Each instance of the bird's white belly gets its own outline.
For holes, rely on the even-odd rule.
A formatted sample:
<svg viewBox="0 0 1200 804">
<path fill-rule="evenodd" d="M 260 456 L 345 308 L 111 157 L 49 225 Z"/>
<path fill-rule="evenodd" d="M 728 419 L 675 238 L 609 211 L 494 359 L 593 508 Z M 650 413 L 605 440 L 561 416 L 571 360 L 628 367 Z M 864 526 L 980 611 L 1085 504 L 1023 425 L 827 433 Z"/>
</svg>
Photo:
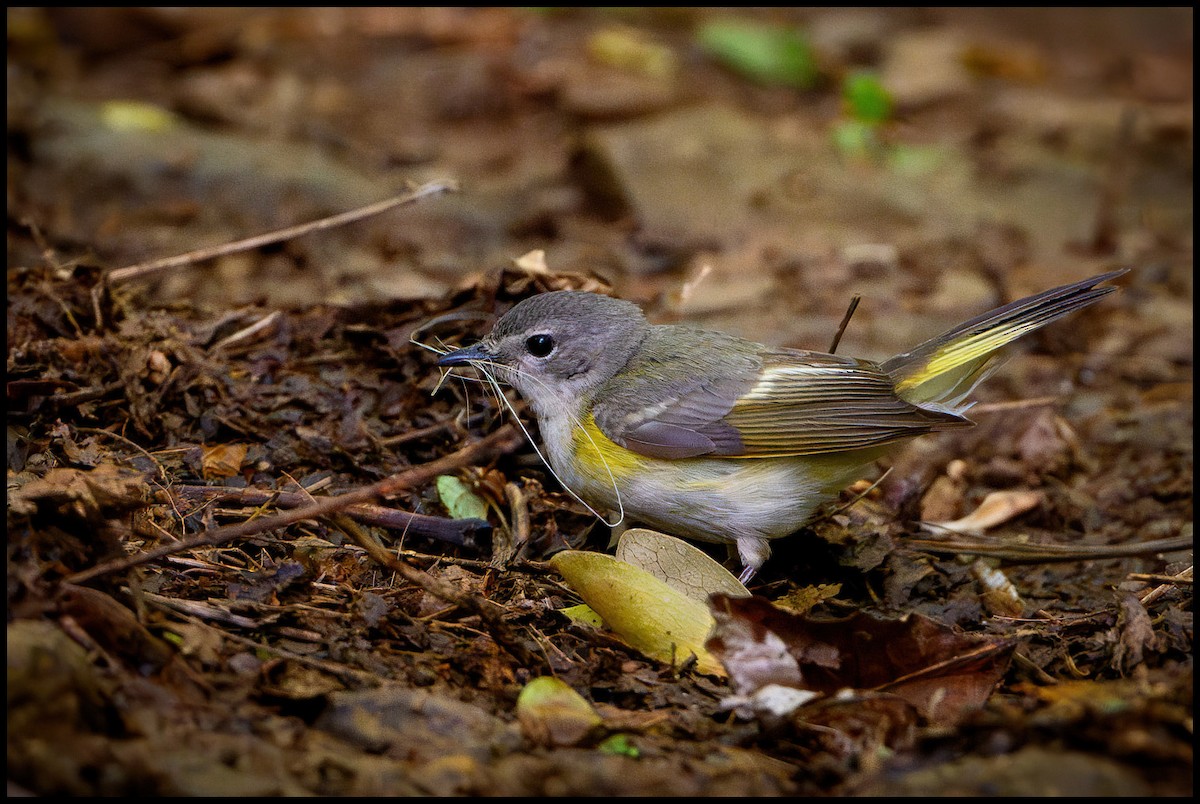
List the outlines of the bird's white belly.
<svg viewBox="0 0 1200 804">
<path fill-rule="evenodd" d="M 670 460 L 643 458 L 644 464 L 632 477 L 616 472 L 579 472 L 566 448 L 547 450 L 552 464 L 561 481 L 599 512 L 617 512 L 628 523 L 640 522 L 675 535 L 725 543 L 749 537 L 772 539 L 791 534 L 812 518 L 817 508 L 857 477 L 867 460 L 847 462 L 846 457 L 763 458 L 759 459 L 699 458 Z"/>
</svg>

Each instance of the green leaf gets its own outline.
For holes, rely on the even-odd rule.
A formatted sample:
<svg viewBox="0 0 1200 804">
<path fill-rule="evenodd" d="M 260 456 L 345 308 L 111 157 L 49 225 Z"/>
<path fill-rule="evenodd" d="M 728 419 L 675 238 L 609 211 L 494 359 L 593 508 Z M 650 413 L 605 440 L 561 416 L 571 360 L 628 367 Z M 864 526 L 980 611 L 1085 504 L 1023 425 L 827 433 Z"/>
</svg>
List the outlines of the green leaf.
<svg viewBox="0 0 1200 804">
<path fill-rule="evenodd" d="M 720 62 L 746 77 L 765 84 L 785 85 L 801 89 L 810 89 L 817 83 L 819 71 L 814 52 L 808 40 L 801 31 L 744 20 L 729 19 L 709 22 L 698 30 L 697 39 L 701 47 Z"/>
<path fill-rule="evenodd" d="M 557 610 L 562 614 L 566 616 L 575 623 L 601 628 L 605 627 L 603 620 L 594 610 L 592 610 L 586 603 Z"/>
<path fill-rule="evenodd" d="M 881 150 L 878 134 L 875 126 L 858 120 L 842 120 L 833 127 L 831 133 L 836 149 L 844 157 L 856 160 L 868 160 L 879 154 Z"/>
<path fill-rule="evenodd" d="M 938 145 L 897 145 L 889 150 L 887 156 L 887 166 L 893 173 L 903 176 L 923 177 L 931 175 L 942 168 L 950 160 L 948 152 L 945 147 Z"/>
<path fill-rule="evenodd" d="M 864 71 L 848 75 L 843 84 L 843 97 L 850 115 L 856 120 L 865 123 L 882 123 L 892 115 L 893 104 L 891 96 L 874 73 Z"/>
<path fill-rule="evenodd" d="M 600 751 L 607 754 L 621 755 L 637 759 L 640 755 L 640 751 L 631 741 L 628 735 L 623 733 L 618 733 L 612 735 L 604 740 L 597 746 Z"/>
<path fill-rule="evenodd" d="M 469 489 L 465 483 L 455 476 L 444 475 L 437 478 L 436 485 L 440 500 L 452 518 L 457 519 L 486 519 L 487 509 L 486 503 Z"/>
</svg>

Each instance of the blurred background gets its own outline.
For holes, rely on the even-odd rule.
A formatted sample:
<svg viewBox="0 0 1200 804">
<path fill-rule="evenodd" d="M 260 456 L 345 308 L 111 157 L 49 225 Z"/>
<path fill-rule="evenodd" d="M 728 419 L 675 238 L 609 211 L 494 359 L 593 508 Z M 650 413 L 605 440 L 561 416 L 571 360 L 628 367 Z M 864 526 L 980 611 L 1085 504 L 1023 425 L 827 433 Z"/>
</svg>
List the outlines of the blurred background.
<svg viewBox="0 0 1200 804">
<path fill-rule="evenodd" d="M 215 310 L 256 303 L 285 307 L 437 298 L 533 249 L 544 249 L 550 270 L 599 274 L 664 320 L 684 318 L 774 343 L 825 349 L 853 293 L 865 297 L 842 351 L 882 358 L 1002 301 L 1122 265 L 1139 266 L 1136 282 L 1170 287 L 1151 312 L 1158 320 L 1190 326 L 1192 211 L 1192 11 L 1188 9 L 196 9 L 24 9 L 8 10 L 9 264 L 37 262 L 37 243 L 11 234 L 13 221 L 34 226 L 67 257 L 116 266 L 224 242 L 387 198 L 414 181 L 453 177 L 463 190 L 353 226 L 159 275 L 136 289 L 155 305 L 182 301 Z"/>
</svg>

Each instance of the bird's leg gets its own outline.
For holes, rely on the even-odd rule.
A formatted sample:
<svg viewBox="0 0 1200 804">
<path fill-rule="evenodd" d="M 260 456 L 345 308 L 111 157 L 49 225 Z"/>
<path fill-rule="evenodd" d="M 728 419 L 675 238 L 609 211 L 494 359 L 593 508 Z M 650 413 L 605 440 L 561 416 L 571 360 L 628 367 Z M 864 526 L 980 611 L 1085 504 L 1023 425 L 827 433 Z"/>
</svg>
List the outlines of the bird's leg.
<svg viewBox="0 0 1200 804">
<path fill-rule="evenodd" d="M 748 583 L 770 556 L 771 549 L 766 539 L 759 536 L 738 536 L 736 544 L 738 553 L 744 568 L 739 576 L 739 580 L 744 586 Z"/>
</svg>

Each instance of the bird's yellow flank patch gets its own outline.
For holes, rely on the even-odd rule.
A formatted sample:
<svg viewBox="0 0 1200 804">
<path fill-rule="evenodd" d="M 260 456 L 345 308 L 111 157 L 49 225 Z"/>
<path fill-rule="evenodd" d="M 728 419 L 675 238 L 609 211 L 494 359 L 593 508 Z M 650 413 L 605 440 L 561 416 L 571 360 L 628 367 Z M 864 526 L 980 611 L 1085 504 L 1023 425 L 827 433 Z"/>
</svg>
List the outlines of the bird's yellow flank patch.
<svg viewBox="0 0 1200 804">
<path fill-rule="evenodd" d="M 619 445 L 608 438 L 595 423 L 593 416 L 589 413 L 582 420 L 581 425 L 574 430 L 572 436 L 572 447 L 577 471 L 590 476 L 601 482 L 608 483 L 610 471 L 612 478 L 619 481 L 633 477 L 650 460 Z"/>
</svg>

